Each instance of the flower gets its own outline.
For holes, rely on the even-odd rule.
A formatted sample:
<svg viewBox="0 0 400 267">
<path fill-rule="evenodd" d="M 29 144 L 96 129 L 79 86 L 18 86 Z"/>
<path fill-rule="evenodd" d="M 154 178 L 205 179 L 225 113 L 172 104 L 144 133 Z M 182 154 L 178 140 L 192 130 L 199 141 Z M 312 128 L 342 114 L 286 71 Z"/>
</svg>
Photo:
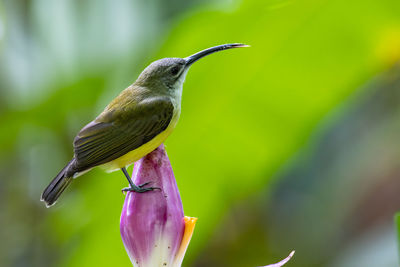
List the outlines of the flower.
<svg viewBox="0 0 400 267">
<path fill-rule="evenodd" d="M 160 189 L 142 193 L 128 192 L 124 204 L 121 215 L 120 224 L 120 230 L 122 239 L 133 266 L 138 267 L 170 266 L 175 267 L 180 267 L 187 248 L 193 233 L 197 218 L 184 216 L 182 203 L 179 192 L 173 173 L 171 165 L 163 144 L 155 150 L 135 163 L 133 171 L 133 182 L 138 185 L 147 183 L 151 183 L 151 187 L 156 187 Z M 280 267 L 287 263 L 295 252 L 293 250 L 288 257 L 277 263 L 265 266 L 263 267 Z"/>
<path fill-rule="evenodd" d="M 182 261 L 194 229 L 197 218 L 185 217 L 183 211 L 182 203 L 179 192 L 173 173 L 171 165 L 163 144 L 155 150 L 135 163 L 132 177 L 134 184 L 142 184 L 150 182 L 152 187 L 157 187 L 161 189 L 142 193 L 128 192 L 126 197 L 121 216 L 120 223 L 120 230 L 122 239 L 133 266 L 138 267 L 171 266 L 176 267 L 181 266 Z"/>
<path fill-rule="evenodd" d="M 280 267 L 287 263 L 291 258 L 294 255 L 295 251 L 292 251 L 289 255 L 289 256 L 277 263 L 265 266 L 263 267 Z"/>
</svg>

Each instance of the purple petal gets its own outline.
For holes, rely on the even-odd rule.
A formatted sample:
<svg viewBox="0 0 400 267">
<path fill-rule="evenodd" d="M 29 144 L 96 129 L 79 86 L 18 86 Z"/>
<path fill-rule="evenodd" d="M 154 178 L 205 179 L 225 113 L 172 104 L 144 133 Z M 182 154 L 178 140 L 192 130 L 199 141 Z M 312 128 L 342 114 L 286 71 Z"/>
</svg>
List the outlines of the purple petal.
<svg viewBox="0 0 400 267">
<path fill-rule="evenodd" d="M 123 242 L 132 262 L 136 266 L 161 266 L 166 262 L 168 267 L 173 261 L 181 242 L 184 230 L 184 216 L 182 204 L 177 186 L 169 160 L 163 144 L 155 150 L 135 163 L 133 174 L 133 182 L 138 185 L 148 182 L 152 182 L 147 186 L 157 187 L 161 189 L 143 193 L 128 192 L 125 201 L 121 216 L 120 229 Z"/>
</svg>

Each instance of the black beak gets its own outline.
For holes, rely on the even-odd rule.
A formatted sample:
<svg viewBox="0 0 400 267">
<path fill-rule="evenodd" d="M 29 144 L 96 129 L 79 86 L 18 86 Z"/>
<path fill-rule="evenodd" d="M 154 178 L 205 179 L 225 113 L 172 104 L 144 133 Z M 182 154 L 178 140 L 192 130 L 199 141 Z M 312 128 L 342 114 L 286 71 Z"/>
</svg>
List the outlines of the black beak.
<svg viewBox="0 0 400 267">
<path fill-rule="evenodd" d="M 225 50 L 227 49 L 245 47 L 249 47 L 248 45 L 237 43 L 233 43 L 235 44 L 225 44 L 209 48 L 192 55 L 183 59 L 187 60 L 186 61 L 186 67 L 188 67 L 192 64 L 198 60 L 203 57 L 219 51 Z"/>
</svg>

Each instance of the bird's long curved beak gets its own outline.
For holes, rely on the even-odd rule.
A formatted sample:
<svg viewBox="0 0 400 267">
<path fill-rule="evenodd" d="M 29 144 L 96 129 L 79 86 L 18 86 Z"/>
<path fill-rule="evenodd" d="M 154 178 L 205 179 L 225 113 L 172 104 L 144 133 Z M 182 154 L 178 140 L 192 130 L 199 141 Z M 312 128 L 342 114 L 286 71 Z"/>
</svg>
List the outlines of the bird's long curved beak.
<svg viewBox="0 0 400 267">
<path fill-rule="evenodd" d="M 184 58 L 186 61 L 186 67 L 188 67 L 195 62 L 201 58 L 216 52 L 228 49 L 235 48 L 246 47 L 250 47 L 247 45 L 238 43 L 235 43 L 231 44 L 226 44 L 220 45 L 203 50 L 188 57 Z"/>
</svg>

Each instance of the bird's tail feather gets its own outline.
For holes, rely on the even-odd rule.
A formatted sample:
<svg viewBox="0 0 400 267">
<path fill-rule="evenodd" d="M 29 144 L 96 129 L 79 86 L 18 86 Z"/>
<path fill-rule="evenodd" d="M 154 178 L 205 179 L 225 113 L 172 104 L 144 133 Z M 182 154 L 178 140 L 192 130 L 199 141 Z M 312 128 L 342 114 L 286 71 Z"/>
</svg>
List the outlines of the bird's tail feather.
<svg viewBox="0 0 400 267">
<path fill-rule="evenodd" d="M 46 188 L 42 194 L 41 198 L 42 199 L 40 200 L 45 202 L 47 207 L 53 206 L 61 194 L 73 180 L 73 178 L 66 175 L 67 171 L 67 169 L 72 162 L 74 160 L 70 160 L 72 161 L 64 167 L 58 174 L 50 183 Z"/>
</svg>

